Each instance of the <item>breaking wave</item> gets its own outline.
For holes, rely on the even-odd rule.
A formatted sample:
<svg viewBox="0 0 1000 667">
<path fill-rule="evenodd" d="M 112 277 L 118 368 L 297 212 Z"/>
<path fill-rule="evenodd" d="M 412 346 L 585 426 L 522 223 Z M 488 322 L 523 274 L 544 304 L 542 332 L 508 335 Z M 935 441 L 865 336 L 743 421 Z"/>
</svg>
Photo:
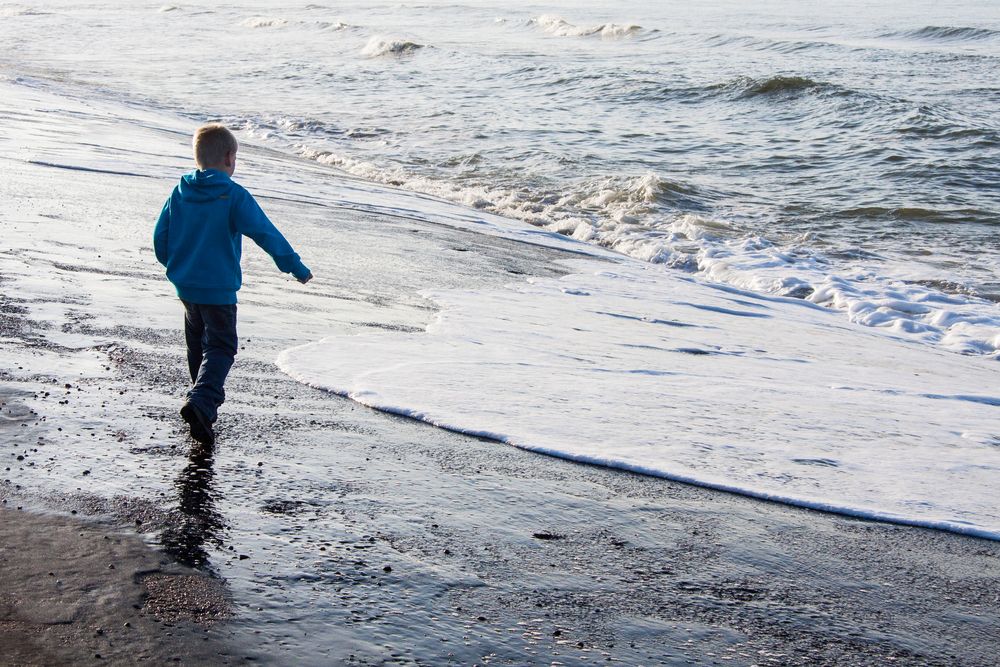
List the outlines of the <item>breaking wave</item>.
<svg viewBox="0 0 1000 667">
<path fill-rule="evenodd" d="M 331 22 L 325 21 L 316 22 L 317 27 L 323 30 L 327 30 L 333 32 L 337 32 L 349 29 L 353 26 L 342 21 L 335 21 Z"/>
<path fill-rule="evenodd" d="M 288 22 L 285 18 L 275 17 L 258 16 L 247 18 L 239 24 L 244 27 L 253 29 L 282 27 L 288 24 Z"/>
<path fill-rule="evenodd" d="M 406 40 L 377 36 L 373 36 L 362 50 L 362 55 L 371 58 L 386 56 L 400 56 L 410 54 L 420 49 L 425 48 L 425 45 Z"/>
<path fill-rule="evenodd" d="M 599 36 L 605 39 L 619 39 L 633 36 L 640 33 L 643 29 L 640 25 L 628 24 L 607 23 L 594 26 L 577 26 L 556 15 L 543 15 L 530 21 L 547 34 L 562 37 L 578 37 Z"/>
<path fill-rule="evenodd" d="M 387 168 L 324 151 L 301 149 L 302 156 L 337 167 L 362 178 L 431 195 L 515 219 L 645 261 L 704 276 L 710 280 L 754 292 L 805 300 L 846 313 L 851 322 L 922 340 L 959 353 L 1000 357 L 1000 316 L 987 300 L 966 294 L 944 292 L 940 288 L 879 275 L 871 265 L 860 278 L 832 273 L 829 259 L 801 238 L 778 244 L 731 223 L 691 213 L 664 216 L 662 211 L 707 208 L 717 193 L 649 173 L 639 176 L 583 179 L 564 192 L 533 193 L 520 189 L 493 188 L 413 175 L 398 167 Z M 858 209 L 845 215 L 894 215 L 916 220 L 943 220 L 948 214 L 919 209 Z M 857 257 L 878 260 L 862 253 Z"/>
<path fill-rule="evenodd" d="M 967 294 L 943 292 L 940 287 L 880 275 L 875 265 L 861 263 L 860 277 L 831 271 L 830 257 L 809 246 L 808 239 L 801 238 L 779 243 L 758 236 L 734 223 L 690 213 L 665 216 L 663 210 L 706 208 L 717 193 L 648 173 L 639 176 L 584 179 L 562 192 L 531 192 L 521 189 L 468 184 L 410 174 L 400 167 L 386 168 L 330 152 L 300 148 L 301 155 L 366 179 L 434 196 L 515 219 L 648 262 L 704 276 L 709 280 L 749 291 L 804 300 L 845 313 L 851 322 L 937 345 L 954 352 L 1000 358 L 1000 314 L 988 300 Z M 942 214 L 918 209 L 861 209 L 844 214 L 880 214 L 906 216 L 918 220 L 937 220 Z M 862 252 L 859 260 L 879 260 Z"/>
</svg>

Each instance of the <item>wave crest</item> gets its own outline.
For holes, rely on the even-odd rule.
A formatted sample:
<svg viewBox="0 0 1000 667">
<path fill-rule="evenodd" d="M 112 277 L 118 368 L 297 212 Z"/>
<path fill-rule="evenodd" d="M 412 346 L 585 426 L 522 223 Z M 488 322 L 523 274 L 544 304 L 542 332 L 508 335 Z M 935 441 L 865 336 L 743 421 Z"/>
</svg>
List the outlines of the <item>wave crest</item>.
<svg viewBox="0 0 1000 667">
<path fill-rule="evenodd" d="M 371 58 L 385 56 L 400 56 L 410 54 L 420 49 L 425 48 L 425 45 L 406 40 L 377 36 L 373 36 L 362 50 L 362 55 Z"/>
<path fill-rule="evenodd" d="M 48 14 L 48 12 L 41 11 L 30 7 L 19 5 L 8 5 L 4 6 L 0 6 L 0 17 L 4 17 L 9 18 L 25 16 L 39 16 Z"/>
<path fill-rule="evenodd" d="M 354 26 L 352 26 L 342 21 L 335 21 L 331 22 L 327 21 L 321 21 L 316 23 L 316 25 L 319 29 L 334 32 L 338 32 L 346 30 Z"/>
<path fill-rule="evenodd" d="M 887 207 L 870 206 L 843 210 L 836 213 L 837 217 L 846 218 L 857 218 L 903 220 L 931 223 L 960 223 L 984 219 L 989 217 L 989 211 L 968 208 L 960 209 L 931 209 L 916 207 Z"/>
<path fill-rule="evenodd" d="M 885 37 L 899 37 L 911 39 L 934 41 L 968 41 L 991 40 L 1000 38 L 1000 31 L 984 28 L 944 26 L 927 26 L 919 29 L 894 33 L 890 33 Z"/>
<path fill-rule="evenodd" d="M 757 79 L 742 77 L 725 87 L 739 91 L 741 97 L 750 97 L 779 95 L 820 90 L 829 86 L 806 77 L 778 75 L 763 79 Z"/>
<path fill-rule="evenodd" d="M 554 36 L 567 37 L 575 37 L 598 36 L 605 39 L 619 39 L 633 36 L 644 30 L 641 26 L 630 24 L 622 24 L 608 23 L 590 27 L 578 26 L 568 22 L 561 17 L 554 15 L 543 15 L 531 21 L 545 32 Z"/>
<path fill-rule="evenodd" d="M 289 23 L 286 19 L 279 17 L 254 16 L 246 19 L 239 24 L 244 27 L 254 29 L 283 27 Z"/>
</svg>

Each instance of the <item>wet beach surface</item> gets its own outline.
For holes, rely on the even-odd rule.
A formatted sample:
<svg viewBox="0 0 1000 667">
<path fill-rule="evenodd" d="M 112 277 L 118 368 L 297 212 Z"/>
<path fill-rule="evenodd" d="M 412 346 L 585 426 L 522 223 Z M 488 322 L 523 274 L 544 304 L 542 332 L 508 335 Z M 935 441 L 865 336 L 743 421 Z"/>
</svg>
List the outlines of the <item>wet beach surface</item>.
<svg viewBox="0 0 1000 667">
<path fill-rule="evenodd" d="M 268 258 L 247 243 L 240 311 L 241 350 L 228 384 L 214 452 L 195 450 L 178 413 L 186 386 L 180 307 L 149 248 L 153 219 L 185 158 L 185 137 L 143 128 L 155 156 L 145 168 L 122 167 L 114 143 L 90 130 L 90 147 L 75 139 L 60 164 L 108 161 L 108 171 L 74 171 L 22 159 L 3 149 L 0 214 L 6 233 L 0 248 L 0 443 L 3 534 L 33 554 L 44 536 L 67 530 L 66 515 L 98 522 L 66 536 L 89 540 L 133 530 L 161 553 L 154 566 L 219 585 L 228 607 L 211 628 L 216 654 L 266 664 L 517 664 L 940 665 L 992 665 L 1000 646 L 1000 544 L 943 533 L 860 521 L 789 508 L 642 476 L 555 460 L 370 410 L 288 379 L 272 363 L 278 351 L 328 335 L 372 330 L 422 330 L 435 315 L 419 289 L 474 287 L 557 273 L 568 254 L 409 219 L 317 205 L 293 185 L 335 179 L 321 167 L 246 146 L 240 168 L 247 184 L 318 277 L 305 288 L 278 274 Z M 35 594 L 41 574 L 11 568 L 3 556 L 3 629 L 23 618 Z M 70 119 L 48 116 L 31 127 L 40 136 L 73 132 Z M 288 188 L 252 186 L 266 171 L 284 173 Z M 80 663 L 101 651 L 79 637 L 58 650 L 80 649 Z M 156 594 L 129 591 L 154 617 Z"/>
<path fill-rule="evenodd" d="M 231 615 L 225 582 L 177 564 L 148 545 L 141 538 L 109 523 L 51 514 L 42 515 L 0 508 L 0 570 L 3 574 L 4 589 L 0 596 L 0 651 L 4 665 L 107 664 L 238 664 L 244 660 L 241 650 L 228 640 L 223 621 Z"/>
</svg>

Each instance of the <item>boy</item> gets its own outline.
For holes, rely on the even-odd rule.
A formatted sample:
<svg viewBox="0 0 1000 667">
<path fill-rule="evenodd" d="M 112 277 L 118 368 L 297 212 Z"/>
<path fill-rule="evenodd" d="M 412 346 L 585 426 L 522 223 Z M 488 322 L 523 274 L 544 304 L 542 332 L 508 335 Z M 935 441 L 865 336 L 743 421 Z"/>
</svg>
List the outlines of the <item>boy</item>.
<svg viewBox="0 0 1000 667">
<path fill-rule="evenodd" d="M 243 235 L 248 236 L 270 255 L 282 272 L 290 273 L 301 283 L 307 283 L 313 275 L 248 192 L 230 178 L 235 170 L 238 143 L 232 133 L 221 124 L 208 124 L 197 129 L 192 142 L 197 170 L 185 174 L 164 205 L 154 231 L 154 249 L 185 308 L 185 334 L 188 364 L 193 385 L 180 412 L 195 440 L 210 447 L 215 441 L 213 428 L 219 406 L 224 402 L 224 383 L 237 351 L 236 314 L 237 293 L 242 283 L 240 264 Z"/>
</svg>

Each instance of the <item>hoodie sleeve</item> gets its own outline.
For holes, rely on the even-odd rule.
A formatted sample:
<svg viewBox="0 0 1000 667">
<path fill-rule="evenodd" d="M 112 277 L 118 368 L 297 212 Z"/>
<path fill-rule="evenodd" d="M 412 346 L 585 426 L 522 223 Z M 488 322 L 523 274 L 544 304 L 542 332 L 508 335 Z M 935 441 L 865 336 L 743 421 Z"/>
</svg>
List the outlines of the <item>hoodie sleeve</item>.
<svg viewBox="0 0 1000 667">
<path fill-rule="evenodd" d="M 170 211 L 169 209 L 171 197 L 168 197 L 161 211 L 154 230 L 153 240 L 154 250 L 157 260 L 166 267 L 168 256 L 168 237 L 170 218 Z"/>
<path fill-rule="evenodd" d="M 237 231 L 249 237 L 260 247 L 271 256 L 280 271 L 292 274 L 296 279 L 305 280 L 310 274 L 309 269 L 305 266 L 284 237 L 268 218 L 252 196 L 244 188 L 236 188 L 235 217 L 235 226 Z"/>
</svg>

